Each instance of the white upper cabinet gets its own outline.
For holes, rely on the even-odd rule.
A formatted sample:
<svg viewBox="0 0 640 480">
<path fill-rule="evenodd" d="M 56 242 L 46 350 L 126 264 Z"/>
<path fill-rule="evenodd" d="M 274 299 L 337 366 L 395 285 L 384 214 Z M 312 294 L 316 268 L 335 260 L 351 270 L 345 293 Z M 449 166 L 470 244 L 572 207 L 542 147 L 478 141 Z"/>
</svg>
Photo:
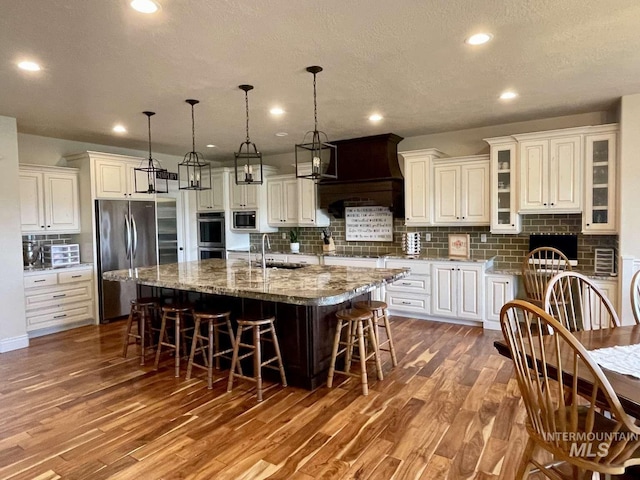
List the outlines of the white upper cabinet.
<svg viewBox="0 0 640 480">
<path fill-rule="evenodd" d="M 20 192 L 22 233 L 28 234 L 37 233 L 80 233 L 80 215 L 78 181 L 78 171 L 74 168 L 70 168 L 35 166 L 20 166 Z"/>
<path fill-rule="evenodd" d="M 115 156 L 101 156 L 92 154 L 95 159 L 94 167 L 95 179 L 95 199 L 134 199 L 149 200 L 150 195 L 146 193 L 136 193 L 136 175 L 135 168 L 139 167 L 144 160 L 133 157 Z M 144 175 L 138 174 L 138 182 L 144 181 Z M 143 189 L 145 185 L 139 184 L 137 189 Z"/>
<path fill-rule="evenodd" d="M 585 199 L 582 231 L 586 234 L 617 234 L 616 187 L 617 148 L 616 150 L 617 128 L 609 126 L 605 127 L 593 127 L 593 131 L 585 135 Z"/>
<path fill-rule="evenodd" d="M 581 213 L 582 197 L 582 133 L 571 134 L 567 130 L 520 135 L 513 135 L 519 141 L 519 193 L 520 197 L 519 208 L 519 213 Z"/>
<path fill-rule="evenodd" d="M 224 169 L 212 169 L 211 178 L 211 189 L 207 190 L 197 190 L 197 210 L 200 212 L 224 212 L 228 205 L 229 193 L 229 172 Z"/>
<path fill-rule="evenodd" d="M 329 226 L 330 220 L 328 213 L 324 210 L 318 209 L 317 204 L 317 190 L 316 183 L 311 179 L 298 178 L 297 184 L 298 188 L 298 226 L 313 226 L 322 227 Z"/>
<path fill-rule="evenodd" d="M 435 149 L 428 149 L 424 150 L 408 151 L 400 154 L 404 159 L 405 206 L 405 225 L 410 226 L 427 226 L 431 224 L 431 190 L 430 186 L 432 163 L 433 160 L 446 156 L 445 154 Z"/>
<path fill-rule="evenodd" d="M 238 185 L 231 181 L 231 209 L 254 209 L 258 208 L 258 196 L 259 190 L 266 187 L 263 185 L 248 185 L 242 184 Z"/>
<path fill-rule="evenodd" d="M 516 186 L 517 156 L 517 143 L 513 137 L 497 137 L 484 140 L 490 144 L 490 167 L 491 183 L 490 187 L 491 195 L 491 233 L 506 234 L 516 234 L 521 232 L 521 219 L 517 212 L 517 190 Z"/>
<path fill-rule="evenodd" d="M 282 226 L 295 226 L 298 222 L 298 182 L 294 175 L 271 177 L 266 180 L 267 186 L 268 224 L 273 227 Z"/>
<path fill-rule="evenodd" d="M 434 214 L 432 225 L 488 225 L 490 221 L 490 204 L 489 187 L 490 183 L 489 166 L 489 158 L 486 154 L 477 156 L 461 157 L 434 161 L 433 174 Z"/>
</svg>

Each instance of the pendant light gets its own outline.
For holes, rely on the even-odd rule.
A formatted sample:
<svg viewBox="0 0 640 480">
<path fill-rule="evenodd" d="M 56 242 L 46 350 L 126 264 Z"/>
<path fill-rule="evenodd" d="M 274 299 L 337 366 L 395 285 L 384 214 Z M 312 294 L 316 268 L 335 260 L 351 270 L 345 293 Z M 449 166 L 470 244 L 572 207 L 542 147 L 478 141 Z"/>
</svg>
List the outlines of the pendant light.
<svg viewBox="0 0 640 480">
<path fill-rule="evenodd" d="M 254 88 L 252 85 L 239 85 L 239 89 L 245 91 L 246 120 L 246 140 L 240 145 L 239 150 L 235 155 L 235 183 L 239 185 L 244 184 L 263 184 L 263 168 L 262 155 L 257 149 L 256 145 L 250 141 L 249 132 L 249 115 L 248 92 Z"/>
<path fill-rule="evenodd" d="M 203 154 L 195 150 L 195 130 L 194 107 L 200 101 L 192 99 L 188 99 L 184 101 L 191 105 L 192 133 L 192 150 L 185 155 L 183 160 L 178 166 L 178 184 L 180 190 L 211 190 L 211 167 L 210 163 L 204 160 Z"/>
<path fill-rule="evenodd" d="M 318 181 L 322 179 L 337 179 L 337 148 L 335 145 L 328 143 L 328 137 L 324 132 L 318 131 L 317 108 L 316 75 L 323 70 L 321 66 L 310 66 L 305 69 L 313 75 L 314 124 L 314 130 L 306 133 L 302 143 L 295 145 L 295 157 L 296 177 L 311 179 Z"/>
<path fill-rule="evenodd" d="M 152 194 L 161 193 L 168 193 L 168 171 L 162 168 L 159 161 L 152 159 L 151 142 L 151 116 L 155 115 L 155 112 L 145 111 L 142 113 L 148 117 L 148 134 L 149 154 L 148 161 L 142 161 L 139 167 L 134 168 L 134 174 L 135 192 Z"/>
</svg>

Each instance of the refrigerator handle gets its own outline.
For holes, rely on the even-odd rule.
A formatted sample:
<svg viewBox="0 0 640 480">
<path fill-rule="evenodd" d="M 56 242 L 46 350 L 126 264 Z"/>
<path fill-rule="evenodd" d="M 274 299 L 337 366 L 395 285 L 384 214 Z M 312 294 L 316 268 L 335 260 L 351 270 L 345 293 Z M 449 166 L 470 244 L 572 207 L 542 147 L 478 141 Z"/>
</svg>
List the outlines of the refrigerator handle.
<svg viewBox="0 0 640 480">
<path fill-rule="evenodd" d="M 125 213 L 124 217 L 125 225 L 125 232 L 126 254 L 126 258 L 130 260 L 131 248 L 131 232 L 130 228 L 129 219 L 127 215 Z"/>
<path fill-rule="evenodd" d="M 137 226 L 136 224 L 134 215 L 130 215 L 130 217 L 133 233 L 133 234 L 132 257 L 135 258 L 137 253 L 138 237 L 137 230 Z"/>
</svg>

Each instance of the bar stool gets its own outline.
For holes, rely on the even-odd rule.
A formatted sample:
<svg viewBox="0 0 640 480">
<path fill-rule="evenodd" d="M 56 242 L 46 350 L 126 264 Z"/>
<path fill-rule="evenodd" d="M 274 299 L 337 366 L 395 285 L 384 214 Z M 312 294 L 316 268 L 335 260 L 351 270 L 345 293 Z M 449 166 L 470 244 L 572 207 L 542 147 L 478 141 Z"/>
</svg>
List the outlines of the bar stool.
<svg viewBox="0 0 640 480">
<path fill-rule="evenodd" d="M 153 334 L 152 336 L 153 320 L 155 319 L 160 307 L 161 299 L 150 297 L 130 300 L 131 307 L 124 338 L 123 357 L 127 359 L 128 348 L 132 343 L 136 344 L 140 341 L 140 365 L 145 365 L 146 348 L 153 347 Z M 134 322 L 136 325 L 136 333 L 132 333 L 132 329 Z M 133 337 L 133 342 L 130 341 Z"/>
<path fill-rule="evenodd" d="M 232 358 L 225 354 L 232 353 L 235 343 L 233 331 L 230 319 L 231 311 L 215 313 L 194 312 L 195 325 L 186 377 L 187 380 L 191 378 L 192 368 L 195 367 L 207 370 L 208 376 L 208 389 L 212 389 L 213 371 L 213 364 L 215 358 L 215 368 L 220 370 L 220 357 L 232 360 Z M 220 333 L 228 335 L 231 343 L 231 348 L 220 350 Z M 203 358 L 204 364 L 199 364 L 194 361 L 196 350 L 199 350 Z M 207 335 L 202 335 L 201 326 L 203 323 L 207 323 Z M 203 340 L 207 342 L 205 351 L 205 346 Z"/>
<path fill-rule="evenodd" d="M 287 386 L 286 378 L 277 337 L 274 324 L 276 317 L 272 317 L 256 320 L 247 320 L 239 319 L 237 331 L 235 338 L 232 360 L 229 377 L 227 391 L 231 393 L 235 377 L 256 382 L 257 386 L 257 401 L 262 402 L 262 367 L 270 368 L 279 371 L 283 387 Z M 240 369 L 240 361 L 252 355 L 254 358 L 253 378 L 243 375 Z M 262 362 L 261 341 L 267 341 L 272 342 L 275 352 L 275 356 Z M 242 333 L 246 330 L 252 330 L 253 334 L 253 344 L 248 344 L 242 343 Z M 249 352 L 242 355 L 239 354 L 240 346 L 249 349 Z M 271 333 L 271 339 L 263 338 L 262 334 Z M 276 360 L 278 364 L 278 368 L 270 364 Z"/>
<path fill-rule="evenodd" d="M 378 351 L 372 312 L 354 309 L 344 309 L 335 313 L 338 321 L 327 382 L 327 387 L 332 388 L 334 373 L 340 373 L 355 377 L 361 377 L 363 395 L 368 395 L 367 367 L 366 362 L 373 359 L 375 363 L 378 379 L 382 381 L 383 377 Z M 350 372 L 351 361 L 354 360 L 353 349 L 356 341 L 358 345 L 358 358 L 361 368 L 360 374 Z M 335 370 L 336 360 L 340 354 L 345 354 L 345 370 Z M 365 335 L 372 348 L 370 353 L 367 353 L 365 345 Z M 347 331 L 347 341 L 341 341 L 342 331 L 345 327 Z M 340 349 L 340 345 L 345 347 Z"/>
<path fill-rule="evenodd" d="M 371 312 L 373 315 L 374 331 L 377 341 L 379 351 L 385 351 L 390 353 L 393 367 L 397 366 L 397 361 L 396 354 L 392 337 L 391 329 L 387 314 L 387 303 L 380 301 L 369 300 L 354 303 L 354 308 Z M 384 329 L 386 336 L 386 341 L 381 341 L 380 333 L 380 329 Z M 384 348 L 382 347 L 388 344 L 388 348 Z"/>
<path fill-rule="evenodd" d="M 180 344 L 186 352 L 186 344 L 184 339 L 184 335 L 194 327 L 186 327 L 186 321 L 187 317 L 193 317 L 193 311 L 191 305 L 185 304 L 175 304 L 173 305 L 167 305 L 162 307 L 162 319 L 155 360 L 155 364 L 154 369 L 158 369 L 162 347 L 163 346 L 169 347 L 175 351 L 175 377 L 179 377 L 180 363 Z M 173 344 L 169 340 L 168 333 L 166 328 L 169 321 L 174 321 L 174 333 Z"/>
</svg>

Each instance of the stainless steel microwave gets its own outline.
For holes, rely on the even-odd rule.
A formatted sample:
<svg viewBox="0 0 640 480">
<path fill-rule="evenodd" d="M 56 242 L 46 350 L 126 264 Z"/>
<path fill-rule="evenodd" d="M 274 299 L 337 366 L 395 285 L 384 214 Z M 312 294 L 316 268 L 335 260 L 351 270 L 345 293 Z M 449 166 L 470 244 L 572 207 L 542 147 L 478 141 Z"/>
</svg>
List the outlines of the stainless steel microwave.
<svg viewBox="0 0 640 480">
<path fill-rule="evenodd" d="M 233 229 L 240 229 L 253 230 L 257 229 L 257 211 L 233 211 Z"/>
</svg>

